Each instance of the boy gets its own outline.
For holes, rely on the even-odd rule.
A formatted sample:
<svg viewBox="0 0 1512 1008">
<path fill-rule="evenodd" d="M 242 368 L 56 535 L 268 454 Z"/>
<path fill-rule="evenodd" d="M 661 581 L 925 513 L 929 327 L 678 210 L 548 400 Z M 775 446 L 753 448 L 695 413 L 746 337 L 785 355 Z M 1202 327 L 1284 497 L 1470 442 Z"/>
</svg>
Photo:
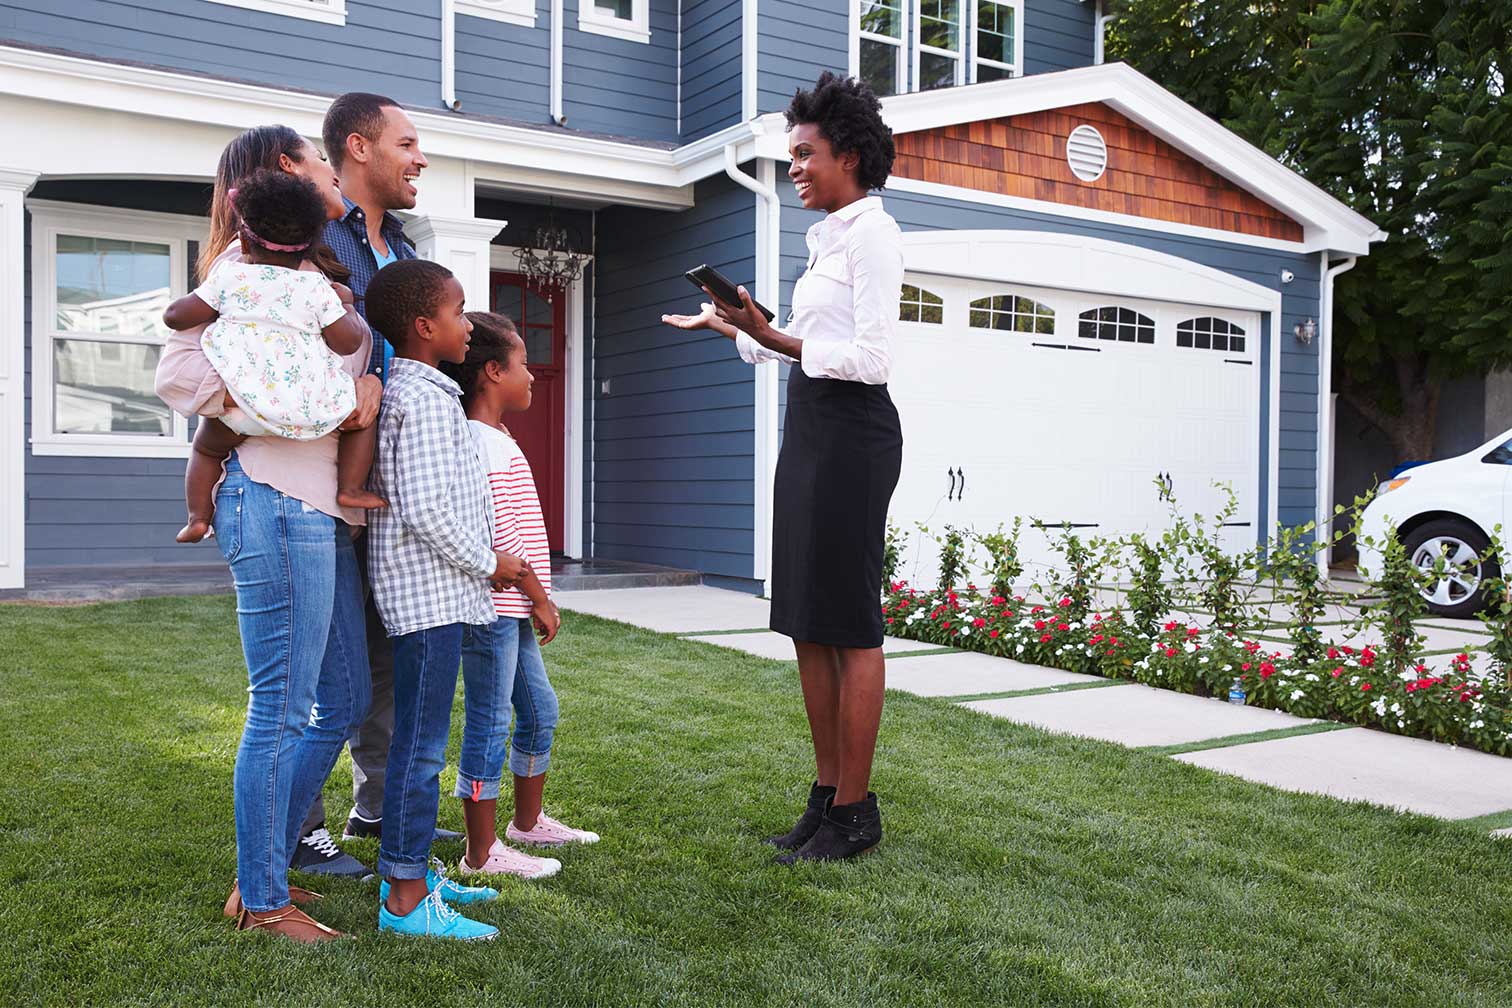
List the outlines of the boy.
<svg viewBox="0 0 1512 1008">
<path fill-rule="evenodd" d="M 459 398 L 461 389 L 436 366 L 465 359 L 472 324 L 465 318 L 462 286 L 444 266 L 417 258 L 388 265 L 375 276 L 366 292 L 366 318 L 395 347 L 380 412 L 373 488 L 389 502 L 388 510 L 371 512 L 370 574 L 375 602 L 394 647 L 395 724 L 384 791 L 384 823 L 379 854 L 380 930 L 465 940 L 491 940 L 498 929 L 462 916 L 445 903 L 467 904 L 497 899 L 496 889 L 461 886 L 430 869 L 430 850 L 439 802 L 439 773 L 443 766 L 465 628 L 495 622 L 489 583 L 516 583 L 530 570 L 523 560 L 492 550 L 486 482 Z"/>
</svg>

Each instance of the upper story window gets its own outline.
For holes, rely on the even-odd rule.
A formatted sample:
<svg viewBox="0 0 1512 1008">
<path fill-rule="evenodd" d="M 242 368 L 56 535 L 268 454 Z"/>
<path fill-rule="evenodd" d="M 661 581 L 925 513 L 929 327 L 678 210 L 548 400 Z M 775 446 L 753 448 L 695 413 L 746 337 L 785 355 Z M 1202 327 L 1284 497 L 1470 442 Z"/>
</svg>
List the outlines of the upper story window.
<svg viewBox="0 0 1512 1008">
<path fill-rule="evenodd" d="M 649 0 L 579 0 L 579 30 L 648 44 L 650 40 L 649 17 Z"/>
<path fill-rule="evenodd" d="M 964 78 L 962 15 L 962 0 L 918 0 L 915 19 L 914 74 L 915 90 L 927 90 L 961 84 Z"/>
<path fill-rule="evenodd" d="M 973 36 L 974 40 L 971 76 L 972 82 L 997 80 L 1015 76 L 1022 66 L 1021 31 L 1022 0 L 976 0 L 973 9 Z"/>
<path fill-rule="evenodd" d="M 346 23 L 346 0 L 207 0 L 216 3 L 269 13 L 286 15 L 331 24 L 342 25 Z"/>
<path fill-rule="evenodd" d="M 32 214 L 33 309 L 32 342 L 32 449 L 34 454 L 133 457 L 184 457 L 189 451 L 187 421 L 171 412 L 154 393 L 154 376 L 168 332 L 160 319 L 165 306 L 188 290 L 189 243 L 203 237 L 206 222 L 193 218 L 34 201 L 27 204 Z"/>
<path fill-rule="evenodd" d="M 858 0 L 860 7 L 858 50 L 859 68 L 857 76 L 869 83 L 875 93 L 882 97 L 906 91 L 905 48 L 904 44 L 905 0 Z"/>
<path fill-rule="evenodd" d="M 455 9 L 457 13 L 470 15 L 493 20 L 530 27 L 535 26 L 536 14 L 536 0 L 455 0 Z"/>
</svg>

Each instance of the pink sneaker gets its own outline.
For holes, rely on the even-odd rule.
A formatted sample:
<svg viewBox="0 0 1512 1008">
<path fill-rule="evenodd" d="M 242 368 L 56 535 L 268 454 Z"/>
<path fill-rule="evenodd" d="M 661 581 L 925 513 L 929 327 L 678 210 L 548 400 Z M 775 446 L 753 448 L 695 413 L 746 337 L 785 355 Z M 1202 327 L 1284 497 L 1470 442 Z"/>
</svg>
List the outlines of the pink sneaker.
<svg viewBox="0 0 1512 1008">
<path fill-rule="evenodd" d="M 514 849 L 496 839 L 491 847 L 488 858 L 481 866 L 470 866 L 465 853 L 459 863 L 460 872 L 468 874 L 512 875 L 528 880 L 543 879 L 557 874 L 561 868 L 561 862 L 553 858 L 536 857 Z"/>
<path fill-rule="evenodd" d="M 506 829 L 506 836 L 513 842 L 543 846 L 560 846 L 570 843 L 592 844 L 598 842 L 600 838 L 597 833 L 570 827 L 541 812 L 534 827 L 528 831 L 519 830 L 512 819 Z"/>
</svg>

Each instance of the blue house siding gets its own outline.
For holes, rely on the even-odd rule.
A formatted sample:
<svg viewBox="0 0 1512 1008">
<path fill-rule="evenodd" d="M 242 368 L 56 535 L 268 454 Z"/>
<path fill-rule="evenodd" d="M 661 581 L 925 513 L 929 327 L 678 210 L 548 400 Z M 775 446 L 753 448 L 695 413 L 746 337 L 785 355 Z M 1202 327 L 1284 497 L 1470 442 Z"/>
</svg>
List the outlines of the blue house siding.
<svg viewBox="0 0 1512 1008">
<path fill-rule="evenodd" d="M 796 88 L 810 88 L 823 70 L 847 73 L 849 55 L 849 16 L 846 0 L 815 0 L 811 4 L 790 0 L 772 0 L 761 4 L 758 17 L 758 113 L 781 111 L 787 107 Z"/>
<path fill-rule="evenodd" d="M 398 0 L 352 0 L 344 27 L 201 0 L 75 0 L 46 4 L 31 0 L 0 0 L 0 39 L 63 50 L 113 61 L 127 60 L 284 87 L 331 93 L 363 89 L 384 93 L 405 104 L 432 108 L 440 105 L 440 16 L 437 4 L 417 5 Z"/>
<path fill-rule="evenodd" d="M 456 85 L 463 112 L 499 116 L 527 122 L 549 122 L 550 93 L 549 89 L 550 57 L 549 8 L 544 0 L 536 0 L 536 27 L 527 27 L 474 16 L 459 15 L 456 27 Z"/>
<path fill-rule="evenodd" d="M 25 562 L 27 568 L 86 565 L 219 562 L 220 557 L 213 541 L 190 546 L 176 544 L 172 538 L 184 522 L 183 459 L 40 456 L 31 453 L 32 289 L 31 223 L 27 215 L 24 297 L 25 345 L 25 441 L 26 537 Z M 190 214 L 202 213 L 209 200 L 209 187 L 179 183 L 152 182 L 43 182 L 31 192 L 34 198 Z"/>
<path fill-rule="evenodd" d="M 566 23 L 563 45 L 563 110 L 572 129 L 672 142 L 677 139 L 677 0 L 652 0 L 649 13 L 650 43 L 642 43 L 581 31 L 578 27 L 578 0 L 566 0 L 564 12 Z"/>
<path fill-rule="evenodd" d="M 742 5 L 740 0 L 693 0 L 684 7 L 682 19 L 681 139 L 690 142 L 740 121 L 742 94 L 740 53 L 742 44 Z"/>
<path fill-rule="evenodd" d="M 905 231 L 987 229 L 1035 230 L 1086 236 L 1130 244 L 1190 260 L 1282 292 L 1280 383 L 1278 516 L 1281 524 L 1296 525 L 1312 520 L 1315 513 L 1318 405 L 1318 345 L 1302 346 L 1290 335 L 1294 326 L 1307 318 L 1318 319 L 1320 282 L 1318 255 L 1279 251 L 1059 217 L 1053 215 L 900 192 L 883 191 L 886 207 Z M 782 187 L 781 279 L 785 306 L 791 304 L 791 289 L 807 263 L 803 232 L 821 215 L 802 209 L 788 187 Z M 1266 324 L 1261 357 L 1261 514 L 1268 512 L 1271 388 L 1270 353 L 1275 353 Z M 1295 282 L 1282 286 L 1279 277 L 1283 269 L 1294 272 Z"/>
<path fill-rule="evenodd" d="M 592 348 L 595 397 L 593 463 L 594 555 L 609 559 L 638 560 L 734 578 L 751 578 L 754 543 L 753 376 L 725 338 L 713 334 L 675 330 L 660 323 L 661 313 L 696 311 L 697 295 L 681 274 L 705 261 L 740 283 L 754 277 L 754 201 L 750 193 L 721 176 L 697 183 L 695 207 L 675 214 L 632 208 L 608 208 L 598 215 L 596 332 Z"/>
<path fill-rule="evenodd" d="M 1095 18 L 1094 4 L 1082 0 L 1026 0 L 1024 15 L 1024 55 L 1025 73 L 1034 74 L 1091 65 L 1094 58 Z"/>
</svg>

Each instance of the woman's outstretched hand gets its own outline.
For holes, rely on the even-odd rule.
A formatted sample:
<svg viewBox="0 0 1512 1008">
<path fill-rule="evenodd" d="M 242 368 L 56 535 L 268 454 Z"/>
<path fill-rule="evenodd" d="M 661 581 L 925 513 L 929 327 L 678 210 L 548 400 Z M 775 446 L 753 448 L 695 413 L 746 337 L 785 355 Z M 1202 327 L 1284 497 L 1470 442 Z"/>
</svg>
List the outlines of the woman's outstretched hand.
<svg viewBox="0 0 1512 1008">
<path fill-rule="evenodd" d="M 661 319 L 665 323 L 686 330 L 709 329 L 734 340 L 737 333 L 736 328 L 721 319 L 714 303 L 702 303 L 699 315 L 673 314 L 664 314 Z"/>
</svg>

